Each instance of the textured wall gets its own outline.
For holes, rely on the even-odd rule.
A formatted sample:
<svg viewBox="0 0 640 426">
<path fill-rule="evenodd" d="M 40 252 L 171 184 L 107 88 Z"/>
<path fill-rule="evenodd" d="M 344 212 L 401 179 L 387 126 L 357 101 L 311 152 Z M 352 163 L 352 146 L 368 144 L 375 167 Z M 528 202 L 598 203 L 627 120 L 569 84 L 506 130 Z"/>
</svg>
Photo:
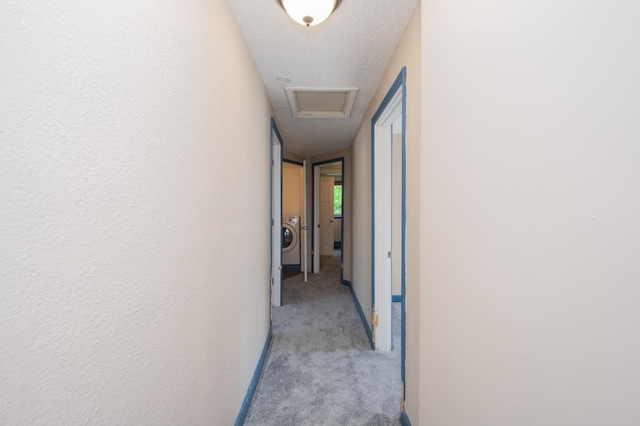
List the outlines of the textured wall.
<svg viewBox="0 0 640 426">
<path fill-rule="evenodd" d="M 423 2 L 423 79 L 422 214 L 421 365 L 420 369 L 421 425 L 640 425 L 640 285 L 640 84 L 640 3 L 631 0 L 597 1 L 436 0 Z"/>
<path fill-rule="evenodd" d="M 0 272 L 0 424 L 233 424 L 266 337 L 269 318 L 269 105 L 261 81 L 226 1 L 143 1 L 129 2 L 44 2 L 4 1 L 0 6 L 0 131 L 1 233 Z M 227 176 L 252 176 L 230 182 Z"/>
</svg>

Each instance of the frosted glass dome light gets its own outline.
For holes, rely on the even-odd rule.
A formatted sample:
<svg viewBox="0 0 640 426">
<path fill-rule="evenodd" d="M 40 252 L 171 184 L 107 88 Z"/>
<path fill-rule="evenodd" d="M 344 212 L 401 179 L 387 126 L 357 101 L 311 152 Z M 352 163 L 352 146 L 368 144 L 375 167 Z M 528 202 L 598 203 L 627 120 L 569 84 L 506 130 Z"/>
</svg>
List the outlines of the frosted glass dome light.
<svg viewBox="0 0 640 426">
<path fill-rule="evenodd" d="M 342 0 L 277 0 L 281 6 L 293 20 L 302 25 L 311 26 L 319 24 L 327 19 L 334 10 L 338 7 Z"/>
</svg>

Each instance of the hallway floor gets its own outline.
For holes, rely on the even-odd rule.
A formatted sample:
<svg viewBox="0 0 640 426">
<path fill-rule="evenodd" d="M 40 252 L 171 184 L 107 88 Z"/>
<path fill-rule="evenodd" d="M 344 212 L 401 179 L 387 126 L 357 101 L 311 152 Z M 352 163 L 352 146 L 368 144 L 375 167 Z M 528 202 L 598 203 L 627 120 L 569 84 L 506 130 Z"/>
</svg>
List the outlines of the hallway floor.
<svg viewBox="0 0 640 426">
<path fill-rule="evenodd" d="M 400 425 L 400 368 L 399 305 L 394 307 L 394 350 L 385 354 L 372 351 L 349 289 L 339 283 L 340 269 L 340 257 L 322 256 L 320 274 L 309 274 L 309 283 L 304 283 L 303 274 L 283 281 L 283 306 L 273 310 L 273 337 L 266 363 L 244 425 Z"/>
</svg>

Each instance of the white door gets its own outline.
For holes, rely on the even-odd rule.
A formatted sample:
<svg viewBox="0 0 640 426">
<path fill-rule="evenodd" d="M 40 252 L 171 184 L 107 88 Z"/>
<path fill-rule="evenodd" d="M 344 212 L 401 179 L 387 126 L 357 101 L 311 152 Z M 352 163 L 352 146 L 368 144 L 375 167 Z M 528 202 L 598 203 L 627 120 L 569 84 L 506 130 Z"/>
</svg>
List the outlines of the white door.
<svg viewBox="0 0 640 426">
<path fill-rule="evenodd" d="M 303 252 L 302 257 L 304 276 L 304 282 L 308 282 L 308 269 L 309 233 L 308 231 L 310 228 L 308 224 L 307 205 L 307 170 L 306 161 L 303 161 L 303 211 L 301 232 L 300 232 L 303 238 Z"/>
<path fill-rule="evenodd" d="M 402 113 L 402 90 L 398 89 L 374 124 L 374 166 L 373 171 L 374 201 L 373 205 L 374 213 L 373 217 L 374 233 L 373 237 L 374 289 L 374 320 L 373 331 L 376 350 L 385 351 L 391 350 L 392 342 L 392 309 L 392 257 L 397 256 L 402 257 L 402 253 L 392 253 L 392 152 L 393 132 L 392 125 Z"/>
<path fill-rule="evenodd" d="M 312 256 L 313 262 L 313 273 L 319 273 L 320 271 L 320 230 L 320 166 L 313 166 L 313 240 Z"/>
<path fill-rule="evenodd" d="M 320 193 L 320 254 L 329 256 L 333 255 L 334 245 L 334 177 L 330 176 L 321 176 Z"/>
<path fill-rule="evenodd" d="M 282 203 L 282 195 L 281 191 L 282 183 L 282 147 L 281 142 L 276 131 L 272 130 L 271 140 L 272 146 L 271 171 L 271 251 L 272 255 L 271 264 L 271 296 L 272 306 L 276 307 L 281 305 L 282 260 L 282 213 L 281 209 Z"/>
<path fill-rule="evenodd" d="M 391 282 L 392 260 L 391 209 L 391 126 L 375 126 L 375 150 L 374 165 L 375 169 L 374 180 L 374 274 L 374 311 L 374 316 L 378 316 L 374 323 L 373 330 L 376 350 L 386 351 L 391 350 L 392 337 L 391 332 L 391 303 L 392 297 Z"/>
</svg>

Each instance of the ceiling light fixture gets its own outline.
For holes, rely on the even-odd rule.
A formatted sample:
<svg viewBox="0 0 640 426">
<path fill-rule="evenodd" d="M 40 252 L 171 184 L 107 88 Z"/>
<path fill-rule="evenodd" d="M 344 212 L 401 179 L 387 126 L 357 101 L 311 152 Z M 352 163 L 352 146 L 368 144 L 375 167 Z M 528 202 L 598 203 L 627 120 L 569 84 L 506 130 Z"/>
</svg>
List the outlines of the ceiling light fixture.
<svg viewBox="0 0 640 426">
<path fill-rule="evenodd" d="M 307 27 L 319 24 L 327 19 L 337 8 L 341 3 L 342 0 L 276 0 L 280 6 L 284 9 L 291 18 L 298 23 Z"/>
</svg>

